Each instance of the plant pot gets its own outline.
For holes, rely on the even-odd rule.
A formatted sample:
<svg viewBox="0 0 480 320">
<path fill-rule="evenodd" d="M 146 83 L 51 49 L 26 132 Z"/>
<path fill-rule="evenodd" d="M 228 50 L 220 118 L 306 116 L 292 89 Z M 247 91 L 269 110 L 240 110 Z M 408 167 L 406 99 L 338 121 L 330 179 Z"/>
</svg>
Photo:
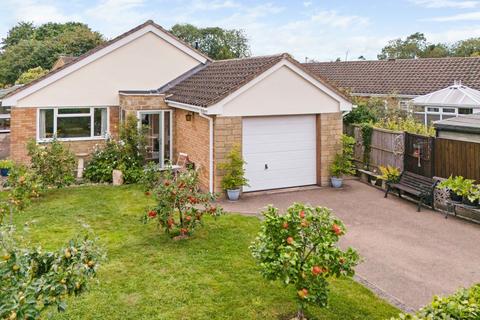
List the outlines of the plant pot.
<svg viewBox="0 0 480 320">
<path fill-rule="evenodd" d="M 227 190 L 227 196 L 230 201 L 237 201 L 239 199 L 240 195 L 240 187 L 239 189 Z"/>
<path fill-rule="evenodd" d="M 450 190 L 450 192 L 449 190 L 451 200 L 454 201 L 458 202 L 462 202 L 462 196 L 461 196 Z"/>
<path fill-rule="evenodd" d="M 462 202 L 462 203 L 466 205 L 471 206 L 477 207 L 479 205 L 479 201 L 477 200 L 473 201 L 473 202 L 468 199 L 467 197 L 463 197 Z"/>
<path fill-rule="evenodd" d="M 370 182 L 374 187 L 376 185 L 377 181 L 377 179 L 372 179 L 371 177 Z"/>
<path fill-rule="evenodd" d="M 341 188 L 343 184 L 343 178 L 335 177 L 331 177 L 331 183 L 333 188 Z"/>
<path fill-rule="evenodd" d="M 0 175 L 4 177 L 7 177 L 9 173 L 9 169 L 7 168 L 1 168 L 0 171 Z"/>
</svg>

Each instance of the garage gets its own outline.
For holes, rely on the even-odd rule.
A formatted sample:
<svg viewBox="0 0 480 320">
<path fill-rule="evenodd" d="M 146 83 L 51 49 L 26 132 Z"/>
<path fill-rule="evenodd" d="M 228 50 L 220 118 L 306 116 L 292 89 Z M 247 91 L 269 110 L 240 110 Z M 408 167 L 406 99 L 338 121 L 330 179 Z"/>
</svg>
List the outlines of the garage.
<svg viewBox="0 0 480 320">
<path fill-rule="evenodd" d="M 316 120 L 315 115 L 299 115 L 297 116 L 244 117 L 242 125 L 243 131 L 242 147 L 244 160 L 248 163 L 245 165 L 246 177 L 249 181 L 250 187 L 244 187 L 244 191 L 256 191 L 317 184 L 316 183 Z"/>
</svg>

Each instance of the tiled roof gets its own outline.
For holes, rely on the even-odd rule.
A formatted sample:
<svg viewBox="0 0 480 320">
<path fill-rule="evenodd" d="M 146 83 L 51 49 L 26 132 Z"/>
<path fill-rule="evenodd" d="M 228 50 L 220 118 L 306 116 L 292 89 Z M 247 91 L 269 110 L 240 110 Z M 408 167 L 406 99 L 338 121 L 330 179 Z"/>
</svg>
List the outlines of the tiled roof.
<svg viewBox="0 0 480 320">
<path fill-rule="evenodd" d="M 341 88 L 350 90 L 355 94 L 388 94 L 411 95 L 424 95 L 448 87 L 456 81 L 461 81 L 461 83 L 474 89 L 480 90 L 480 57 L 452 57 L 448 58 L 405 59 L 370 61 L 329 62 L 313 63 L 303 63 L 305 67 L 317 75 L 325 78 L 333 84 Z"/>
<path fill-rule="evenodd" d="M 103 49 L 136 32 L 140 30 L 149 25 L 151 25 L 155 27 L 163 32 L 168 34 L 175 39 L 205 58 L 207 61 L 211 61 L 211 59 L 203 53 L 196 49 L 186 42 L 178 38 L 171 33 L 167 30 L 162 27 L 151 20 L 149 20 L 144 23 L 102 44 L 75 58 L 70 60 L 61 66 L 51 71 L 45 75 L 27 84 L 20 88 L 9 93 L 8 96 L 10 96 L 35 84 L 72 65 Z"/>
<path fill-rule="evenodd" d="M 212 105 L 230 94 L 279 62 L 284 58 L 284 54 L 277 55 L 247 58 L 214 61 L 177 84 L 174 87 L 167 90 L 167 100 L 204 107 Z"/>
<path fill-rule="evenodd" d="M 166 100 L 187 104 L 203 107 L 208 107 L 218 102 L 257 77 L 284 59 L 289 61 L 326 86 L 344 98 L 349 101 L 351 99 L 346 96 L 335 87 L 330 84 L 322 77 L 315 75 L 287 54 L 285 53 L 275 55 L 236 59 L 222 60 L 212 62 L 201 68 L 196 72 L 183 77 L 180 81 L 173 80 L 174 85 L 167 88 L 160 88 L 158 92 L 167 94 Z"/>
</svg>

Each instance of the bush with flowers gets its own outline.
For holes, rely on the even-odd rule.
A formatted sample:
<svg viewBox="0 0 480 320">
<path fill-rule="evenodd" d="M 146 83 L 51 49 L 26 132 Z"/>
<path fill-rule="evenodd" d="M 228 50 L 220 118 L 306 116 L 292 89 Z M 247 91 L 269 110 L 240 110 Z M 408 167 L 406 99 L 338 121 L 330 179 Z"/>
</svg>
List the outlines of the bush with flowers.
<svg viewBox="0 0 480 320">
<path fill-rule="evenodd" d="M 146 223 L 150 221 L 156 221 L 159 226 L 171 237 L 185 238 L 193 234 L 194 230 L 202 224 L 202 218 L 206 214 L 217 217 L 223 213 L 223 208 L 211 204 L 215 199 L 215 195 L 203 192 L 198 188 L 199 181 L 197 172 L 193 170 L 189 170 L 178 174 L 176 176 L 169 171 L 166 171 L 156 188 L 151 191 L 146 192 L 147 195 L 153 195 L 158 203 L 154 206 L 147 209 L 142 219 Z"/>
<path fill-rule="evenodd" d="M 286 285 L 293 285 L 297 291 L 296 298 L 298 305 L 298 311 L 295 319 L 301 320 L 305 319 L 304 311 L 308 304 L 313 304 L 323 307 L 327 305 L 328 297 L 328 279 L 333 277 L 350 276 L 354 274 L 354 268 L 359 262 L 359 256 L 356 251 L 350 248 L 344 251 L 337 246 L 337 242 L 345 233 L 345 227 L 341 221 L 332 215 L 330 209 L 321 207 L 316 208 L 298 203 L 294 203 L 284 214 L 280 214 L 277 208 L 269 207 L 263 213 L 265 219 L 262 225 L 260 233 L 251 247 L 252 254 L 259 264 L 261 272 L 267 280 L 279 280 Z"/>
</svg>

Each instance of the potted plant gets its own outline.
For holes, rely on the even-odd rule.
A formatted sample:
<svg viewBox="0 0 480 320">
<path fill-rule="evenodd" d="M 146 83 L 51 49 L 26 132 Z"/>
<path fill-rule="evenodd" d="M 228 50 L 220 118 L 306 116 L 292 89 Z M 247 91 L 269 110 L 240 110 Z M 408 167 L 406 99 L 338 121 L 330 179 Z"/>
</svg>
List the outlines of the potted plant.
<svg viewBox="0 0 480 320">
<path fill-rule="evenodd" d="M 342 135 L 342 151 L 336 154 L 333 162 L 330 167 L 331 179 L 331 183 L 333 188 L 338 188 L 342 187 L 343 183 L 343 175 L 350 174 L 355 174 L 353 162 L 353 147 L 355 143 L 354 138 L 346 135 Z"/>
<path fill-rule="evenodd" d="M 379 168 L 382 175 L 381 174 L 381 179 L 386 181 L 389 183 L 398 183 L 400 179 L 400 171 L 398 168 L 388 165 L 387 166 L 387 167 L 380 166 Z"/>
<path fill-rule="evenodd" d="M 453 201 L 460 202 L 463 200 L 464 194 L 468 196 L 469 189 L 473 186 L 474 180 L 466 179 L 462 176 L 458 176 L 454 177 L 450 176 L 449 178 L 439 183 L 437 187 L 441 189 L 446 189 L 449 191 L 451 200 Z"/>
<path fill-rule="evenodd" d="M 246 163 L 243 159 L 241 155 L 239 146 L 234 146 L 232 148 L 227 156 L 227 161 L 219 165 L 220 169 L 224 171 L 224 175 L 221 181 L 222 188 L 227 191 L 227 196 L 229 200 L 234 201 L 238 200 L 240 196 L 241 187 L 248 186 L 248 180 L 244 177 L 245 173 L 244 166 Z"/>
<path fill-rule="evenodd" d="M 0 175 L 4 177 L 8 176 L 9 171 L 13 166 L 13 161 L 11 160 L 0 160 Z"/>
</svg>

